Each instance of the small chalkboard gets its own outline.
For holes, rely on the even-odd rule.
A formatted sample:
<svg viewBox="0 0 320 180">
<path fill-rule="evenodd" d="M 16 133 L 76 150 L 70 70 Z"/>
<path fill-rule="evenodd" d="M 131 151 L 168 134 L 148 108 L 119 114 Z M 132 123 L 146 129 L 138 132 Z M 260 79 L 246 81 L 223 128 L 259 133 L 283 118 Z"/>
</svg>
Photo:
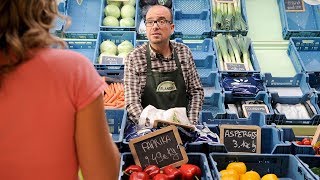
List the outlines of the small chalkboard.
<svg viewBox="0 0 320 180">
<path fill-rule="evenodd" d="M 134 158 L 135 163 L 143 168 L 147 167 L 149 165 L 157 165 L 160 169 L 168 165 L 172 165 L 177 167 L 188 162 L 188 158 L 184 148 L 182 145 L 182 142 L 177 129 L 175 126 L 171 125 L 171 126 L 166 127 L 156 131 L 140 137 L 133 139 L 129 142 L 129 146 Z"/>
<path fill-rule="evenodd" d="M 303 12 L 305 11 L 304 2 L 303 0 L 284 0 L 285 6 L 286 13 L 287 12 Z"/>
<path fill-rule="evenodd" d="M 268 114 L 269 112 L 269 111 L 268 107 L 264 104 L 244 104 L 242 105 L 243 113 L 246 118 L 249 117 L 252 112 L 260 112 L 264 114 Z"/>
<path fill-rule="evenodd" d="M 170 122 L 162 120 L 155 120 L 154 123 L 153 127 L 156 128 L 161 128 L 166 127 L 172 125 L 179 126 L 185 129 L 188 129 L 190 131 L 194 131 L 195 129 L 195 127 L 190 125 L 183 125 L 178 123 Z"/>
<path fill-rule="evenodd" d="M 234 0 L 214 0 L 218 3 L 234 3 Z"/>
<path fill-rule="evenodd" d="M 315 145 L 319 140 L 320 142 L 320 125 L 318 125 L 317 129 L 312 139 L 311 145 Z"/>
<path fill-rule="evenodd" d="M 101 58 L 100 63 L 100 64 L 113 65 L 123 65 L 124 63 L 124 59 L 123 57 L 113 56 L 109 56 L 103 55 L 99 58 Z"/>
<path fill-rule="evenodd" d="M 226 70 L 231 71 L 247 71 L 247 69 L 244 64 L 245 63 L 225 63 Z"/>
<path fill-rule="evenodd" d="M 237 125 L 221 125 L 220 128 L 220 140 L 222 144 L 224 144 L 228 152 L 232 153 L 233 152 L 237 152 L 237 153 L 241 152 L 246 153 L 260 153 L 261 143 L 261 128 L 257 126 Z"/>
</svg>

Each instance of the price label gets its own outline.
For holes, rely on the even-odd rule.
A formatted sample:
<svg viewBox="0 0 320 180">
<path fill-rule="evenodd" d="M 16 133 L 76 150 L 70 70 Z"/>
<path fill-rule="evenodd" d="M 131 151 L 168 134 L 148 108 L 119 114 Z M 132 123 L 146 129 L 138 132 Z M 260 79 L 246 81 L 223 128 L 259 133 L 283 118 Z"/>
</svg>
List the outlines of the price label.
<svg viewBox="0 0 320 180">
<path fill-rule="evenodd" d="M 228 71 L 247 71 L 246 67 L 245 67 L 244 63 L 225 63 L 225 66 Z"/>
<path fill-rule="evenodd" d="M 179 134 L 177 128 L 173 125 L 166 127 L 156 131 L 140 137 L 133 139 L 129 142 L 129 146 L 131 151 L 134 158 L 135 163 L 143 168 L 147 167 L 149 165 L 156 165 L 160 168 L 170 165 L 177 167 L 188 162 L 188 158 L 184 148 Z"/>
<path fill-rule="evenodd" d="M 285 6 L 286 13 L 287 12 L 304 12 L 305 10 L 304 1 L 302 0 L 284 0 Z"/>
<path fill-rule="evenodd" d="M 246 118 L 249 117 L 252 112 L 260 112 L 264 114 L 268 114 L 269 112 L 269 111 L 268 107 L 264 104 L 243 104 L 242 107 L 244 115 Z"/>
<path fill-rule="evenodd" d="M 124 63 L 124 59 L 123 57 L 111 56 L 102 56 L 101 59 L 100 64 L 113 65 L 123 65 Z"/>
<path fill-rule="evenodd" d="M 261 149 L 261 128 L 258 126 L 254 126 L 234 125 L 221 125 L 220 128 L 220 136 L 221 144 L 222 142 L 225 146 L 228 152 L 234 152 L 253 153 L 259 153 L 261 152 L 260 147 Z"/>
</svg>

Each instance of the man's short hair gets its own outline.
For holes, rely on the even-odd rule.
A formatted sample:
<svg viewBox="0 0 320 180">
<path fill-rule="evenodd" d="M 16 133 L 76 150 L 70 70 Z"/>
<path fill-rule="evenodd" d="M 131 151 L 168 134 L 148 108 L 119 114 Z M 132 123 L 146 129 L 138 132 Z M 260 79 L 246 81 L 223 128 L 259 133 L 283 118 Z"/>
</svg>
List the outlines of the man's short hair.
<svg viewBox="0 0 320 180">
<path fill-rule="evenodd" d="M 170 17 L 171 15 L 170 21 L 173 22 L 173 14 L 171 9 L 166 6 L 162 5 L 152 5 L 148 10 L 145 16 L 145 20 L 146 18 L 146 16 L 148 12 L 151 8 L 156 6 L 163 7 L 165 7 L 170 13 Z"/>
</svg>

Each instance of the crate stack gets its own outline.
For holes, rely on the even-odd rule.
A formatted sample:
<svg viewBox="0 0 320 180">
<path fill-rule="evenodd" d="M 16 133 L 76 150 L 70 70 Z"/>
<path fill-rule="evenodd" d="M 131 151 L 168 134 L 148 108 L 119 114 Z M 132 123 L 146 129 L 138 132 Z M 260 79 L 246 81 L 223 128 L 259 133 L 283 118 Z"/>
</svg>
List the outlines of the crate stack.
<svg viewBox="0 0 320 180">
<path fill-rule="evenodd" d="M 199 166 L 203 172 L 202 179 L 221 179 L 219 171 L 226 168 L 228 163 L 236 161 L 242 161 L 248 164 L 248 168 L 256 171 L 261 175 L 268 173 L 275 173 L 279 178 L 300 179 L 320 179 L 310 169 L 314 167 L 320 167 L 320 161 L 311 145 L 301 145 L 295 142 L 313 134 L 304 131 L 301 136 L 295 136 L 296 129 L 304 127 L 314 127 L 320 123 L 320 24 L 320 6 L 309 5 L 303 1 L 283 0 L 234 0 L 237 6 L 230 6 L 230 0 L 174 0 L 170 1 L 154 0 L 132 0 L 125 2 L 135 8 L 130 21 L 120 23 L 122 16 L 126 16 L 130 13 L 122 15 L 121 10 L 125 3 L 111 0 L 83 0 L 81 5 L 75 0 L 62 0 L 58 5 L 58 9 L 61 14 L 71 17 L 72 23 L 68 28 L 61 19 L 58 19 L 52 33 L 65 39 L 70 49 L 79 52 L 87 57 L 101 75 L 115 79 L 120 83 L 123 79 L 123 58 L 102 58 L 100 45 L 105 41 L 111 41 L 117 46 L 125 41 L 131 42 L 134 48 L 147 42 L 144 24 L 144 17 L 148 3 L 171 2 L 168 6 L 172 9 L 175 28 L 170 40 L 182 43 L 188 46 L 192 53 L 196 67 L 204 89 L 205 97 L 202 111 L 199 116 L 199 124 L 207 126 L 212 132 L 220 134 L 220 124 L 243 125 L 253 125 L 261 127 L 261 154 L 230 154 L 225 145 L 202 142 L 187 143 L 186 148 L 190 162 Z M 122 153 L 121 168 L 125 168 L 134 162 L 125 135 L 125 128 L 127 121 L 127 112 L 123 109 L 108 109 L 106 112 L 113 139 Z M 228 46 L 232 47 L 230 37 L 237 43 L 239 38 L 251 38 L 248 47 L 248 57 L 250 64 L 241 66 L 229 64 L 230 67 L 226 68 L 226 62 L 220 61 L 225 58 L 221 50 L 221 42 L 216 39 L 221 36 L 225 38 L 227 48 L 226 53 L 233 54 Z M 298 104 L 308 105 L 309 118 L 296 118 L 279 110 L 279 105 L 295 105 Z M 258 91 L 249 95 L 242 95 L 225 84 L 242 84 L 247 87 L 250 80 L 259 85 Z M 245 115 L 241 105 L 251 102 L 266 105 L 267 113 L 255 112 Z M 109 5 L 119 7 L 119 18 L 116 11 L 112 22 L 107 22 L 108 10 Z M 236 18 L 232 19 L 226 12 L 233 12 Z M 241 17 L 242 25 L 235 23 Z M 120 173 L 119 179 L 124 179 L 124 175 Z M 236 56 L 232 61 L 238 61 Z"/>
</svg>

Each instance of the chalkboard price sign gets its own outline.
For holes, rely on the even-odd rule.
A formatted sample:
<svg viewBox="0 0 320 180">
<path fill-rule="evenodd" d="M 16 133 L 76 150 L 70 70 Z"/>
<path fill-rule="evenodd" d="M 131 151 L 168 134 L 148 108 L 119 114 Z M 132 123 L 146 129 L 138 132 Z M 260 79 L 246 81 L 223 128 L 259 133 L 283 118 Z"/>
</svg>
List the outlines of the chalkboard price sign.
<svg viewBox="0 0 320 180">
<path fill-rule="evenodd" d="M 157 165 L 160 169 L 168 165 L 172 165 L 176 167 L 188 162 L 188 158 L 184 148 L 182 145 L 182 142 L 177 129 L 174 125 L 169 126 L 156 131 L 140 137 L 133 139 L 129 142 L 129 146 L 134 158 L 136 164 L 141 166 L 143 169 L 149 165 Z"/>
<path fill-rule="evenodd" d="M 264 114 L 268 114 L 269 112 L 268 107 L 264 104 L 243 104 L 242 106 L 243 112 L 245 117 L 249 117 L 252 112 L 260 112 Z"/>
<path fill-rule="evenodd" d="M 225 66 L 228 71 L 247 71 L 246 67 L 245 67 L 244 63 L 225 63 Z"/>
<path fill-rule="evenodd" d="M 303 0 L 284 0 L 285 6 L 286 13 L 287 12 L 304 12 L 305 10 L 304 4 Z"/>
<path fill-rule="evenodd" d="M 101 59 L 102 57 L 100 64 L 115 65 L 123 65 L 124 63 L 124 59 L 123 57 L 111 56 L 102 56 Z"/>
<path fill-rule="evenodd" d="M 234 152 L 253 153 L 259 153 L 262 151 L 260 150 L 261 144 L 261 128 L 257 126 L 231 125 L 221 125 L 220 128 L 220 136 L 221 144 L 222 142 L 225 146 L 228 152 Z"/>
</svg>

